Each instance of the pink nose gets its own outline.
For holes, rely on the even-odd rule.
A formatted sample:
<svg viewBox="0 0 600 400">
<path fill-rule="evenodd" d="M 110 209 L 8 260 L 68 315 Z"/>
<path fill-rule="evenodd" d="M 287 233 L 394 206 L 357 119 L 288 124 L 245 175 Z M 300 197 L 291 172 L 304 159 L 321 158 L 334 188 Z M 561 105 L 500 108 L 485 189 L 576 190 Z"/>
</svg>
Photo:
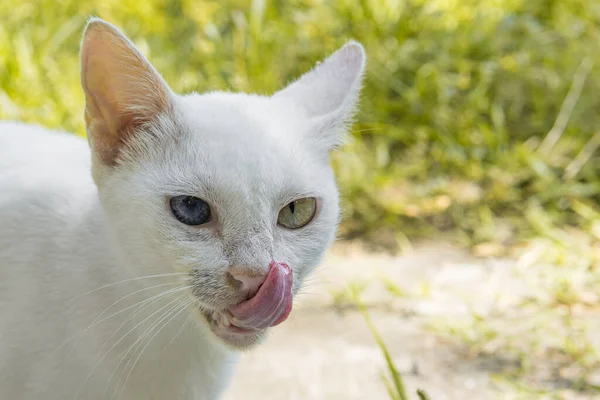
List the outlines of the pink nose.
<svg viewBox="0 0 600 400">
<path fill-rule="evenodd" d="M 235 280 L 241 283 L 240 290 L 248 293 L 248 299 L 249 299 L 255 296 L 259 289 L 266 279 L 267 275 L 253 276 L 241 273 L 233 273 L 232 276 Z"/>
</svg>

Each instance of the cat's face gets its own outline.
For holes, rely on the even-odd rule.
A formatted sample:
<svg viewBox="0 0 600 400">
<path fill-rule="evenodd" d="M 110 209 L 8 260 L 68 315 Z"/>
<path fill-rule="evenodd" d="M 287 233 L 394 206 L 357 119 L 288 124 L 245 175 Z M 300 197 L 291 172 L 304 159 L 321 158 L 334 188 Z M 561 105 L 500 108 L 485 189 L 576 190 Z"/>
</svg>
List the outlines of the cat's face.
<svg viewBox="0 0 600 400">
<path fill-rule="evenodd" d="M 301 288 L 305 278 L 319 262 L 334 238 L 339 214 L 338 195 L 327 153 L 339 140 L 357 99 L 364 62 L 364 53 L 360 45 L 352 42 L 292 85 L 270 97 L 220 93 L 182 96 L 175 95 L 133 45 L 115 27 L 96 19 L 88 25 L 82 47 L 82 82 L 87 99 L 86 118 L 89 139 L 94 153 L 94 176 L 106 214 L 122 255 L 137 276 L 177 273 L 187 287 L 180 292 L 198 308 L 198 320 L 208 326 L 216 338 L 234 347 L 245 348 L 258 343 L 267 328 L 283 321 L 291 309 L 293 298 Z"/>
</svg>

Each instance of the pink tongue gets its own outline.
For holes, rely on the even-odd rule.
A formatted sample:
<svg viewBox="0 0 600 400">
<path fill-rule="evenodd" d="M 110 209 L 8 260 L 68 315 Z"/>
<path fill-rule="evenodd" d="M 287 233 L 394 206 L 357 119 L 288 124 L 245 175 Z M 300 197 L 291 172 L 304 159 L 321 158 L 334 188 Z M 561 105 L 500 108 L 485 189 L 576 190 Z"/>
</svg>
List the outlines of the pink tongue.
<svg viewBox="0 0 600 400">
<path fill-rule="evenodd" d="M 283 323 L 291 311 L 293 302 L 292 289 L 292 280 L 293 276 L 290 267 L 284 263 L 277 263 L 272 261 L 270 265 L 270 269 L 265 281 L 259 289 L 255 296 L 234 306 L 229 310 L 233 317 L 233 324 L 238 327 L 243 328 L 260 330 Z"/>
</svg>

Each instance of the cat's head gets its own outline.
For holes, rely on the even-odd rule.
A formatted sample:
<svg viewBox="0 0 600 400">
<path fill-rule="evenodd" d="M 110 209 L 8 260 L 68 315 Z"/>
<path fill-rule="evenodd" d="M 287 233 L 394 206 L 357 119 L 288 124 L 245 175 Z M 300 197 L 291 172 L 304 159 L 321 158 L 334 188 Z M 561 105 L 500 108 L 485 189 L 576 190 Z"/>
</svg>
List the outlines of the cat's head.
<svg viewBox="0 0 600 400">
<path fill-rule="evenodd" d="M 93 175 L 117 250 L 128 268 L 137 276 L 179 273 L 184 287 L 176 295 L 198 308 L 198 319 L 214 333 L 214 338 L 234 347 L 245 348 L 259 342 L 265 330 L 285 319 L 304 280 L 320 261 L 334 238 L 339 215 L 338 195 L 328 156 L 331 149 L 340 143 L 357 102 L 365 61 L 364 51 L 360 43 L 350 42 L 292 84 L 271 96 L 223 93 L 176 95 L 136 47 L 116 27 L 95 18 L 87 26 L 82 43 L 81 62 L 81 79 L 86 98 L 86 125 L 93 156 Z"/>
</svg>

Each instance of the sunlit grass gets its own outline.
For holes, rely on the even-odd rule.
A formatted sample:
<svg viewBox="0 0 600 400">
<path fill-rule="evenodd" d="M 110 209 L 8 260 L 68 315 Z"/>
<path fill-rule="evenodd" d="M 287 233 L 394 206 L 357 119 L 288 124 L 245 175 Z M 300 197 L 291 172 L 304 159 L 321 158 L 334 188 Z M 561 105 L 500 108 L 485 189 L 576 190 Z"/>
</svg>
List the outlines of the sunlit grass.
<svg viewBox="0 0 600 400">
<path fill-rule="evenodd" d="M 87 1 L 11 0 L 0 2 L 0 118 L 24 120 L 83 134 L 83 95 L 79 86 L 78 51 L 81 30 L 90 14 L 103 17 L 123 28 L 148 56 L 176 91 L 239 90 L 270 94 L 352 37 L 365 44 L 369 57 L 368 72 L 360 114 L 353 130 L 354 141 L 333 157 L 344 199 L 345 217 L 341 234 L 347 237 L 359 235 L 382 246 L 397 247 L 406 244 L 406 239 L 452 230 L 454 240 L 471 246 L 490 243 L 509 244 L 538 232 L 527 214 L 537 207 L 554 223 L 584 227 L 588 222 L 574 208 L 575 201 L 596 204 L 600 198 L 599 163 L 592 155 L 598 144 L 600 98 L 596 95 L 600 79 L 600 12 L 595 0 L 575 0 L 540 2 L 484 0 L 425 1 L 419 0 L 272 1 L 210 0 L 147 1 L 111 0 L 100 3 Z M 551 130 L 583 61 L 589 64 L 570 112 L 564 113 L 555 145 L 541 151 L 537 148 Z"/>
<path fill-rule="evenodd" d="M 365 321 L 371 332 L 375 341 L 380 349 L 385 360 L 385 364 L 387 369 L 387 374 L 382 374 L 382 380 L 386 387 L 390 400 L 407 400 L 412 399 L 407 394 L 402 376 L 395 364 L 389 351 L 384 341 L 370 317 L 368 309 L 362 302 L 360 297 L 362 290 L 359 286 L 351 286 L 347 288 L 347 293 L 364 317 Z M 419 388 L 416 393 L 419 400 L 431 400 L 425 390 Z"/>
</svg>

